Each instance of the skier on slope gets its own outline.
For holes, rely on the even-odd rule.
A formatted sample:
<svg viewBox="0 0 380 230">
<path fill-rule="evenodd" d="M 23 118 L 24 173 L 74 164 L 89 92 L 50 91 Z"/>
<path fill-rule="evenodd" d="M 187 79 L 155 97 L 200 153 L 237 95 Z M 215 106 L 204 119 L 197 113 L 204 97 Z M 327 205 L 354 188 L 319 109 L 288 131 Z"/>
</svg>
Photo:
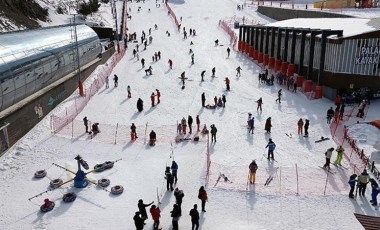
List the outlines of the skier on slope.
<svg viewBox="0 0 380 230">
<path fill-rule="evenodd" d="M 334 162 L 335 165 L 339 165 L 342 166 L 341 164 L 342 158 L 343 160 L 344 148 L 341 146 L 340 146 L 336 149 L 337 153 L 337 157 L 335 161 Z"/>
<path fill-rule="evenodd" d="M 237 73 L 236 76 L 239 77 L 241 76 L 241 73 L 240 72 L 242 69 L 239 65 L 236 69 Z"/>
<path fill-rule="evenodd" d="M 217 129 L 213 123 L 211 126 L 211 132 L 210 130 L 211 134 L 211 141 L 214 142 L 212 141 L 216 142 L 216 137 Z"/>
<path fill-rule="evenodd" d="M 281 88 L 278 92 L 278 97 L 275 101 L 277 102 L 277 100 L 280 104 L 281 102 L 282 90 Z"/>
<path fill-rule="evenodd" d="M 353 194 L 355 187 L 357 174 L 352 174 L 349 179 L 348 183 L 350 186 L 349 198 L 354 198 L 354 194 Z"/>
<path fill-rule="evenodd" d="M 225 79 L 226 84 L 225 82 L 226 86 L 226 90 L 229 91 L 230 91 L 230 81 L 227 76 Z"/>
<path fill-rule="evenodd" d="M 145 59 L 143 57 L 141 60 L 142 68 L 146 67 L 145 66 Z"/>
<path fill-rule="evenodd" d="M 156 133 L 154 131 L 153 129 L 149 135 L 150 139 L 149 144 L 150 146 L 154 146 L 156 141 Z"/>
<path fill-rule="evenodd" d="M 117 87 L 118 85 L 118 77 L 115 73 L 114 75 L 114 79 L 113 77 L 114 83 L 114 87 Z"/>
<path fill-rule="evenodd" d="M 182 131 L 183 134 L 186 134 L 186 130 L 187 124 L 186 123 L 186 119 L 183 117 L 181 121 Z"/>
<path fill-rule="evenodd" d="M 137 137 L 138 139 L 136 132 L 136 126 L 134 124 L 133 122 L 130 128 L 131 130 L 131 139 L 132 141 L 136 140 Z"/>
<path fill-rule="evenodd" d="M 375 180 L 375 179 L 372 178 L 370 179 L 372 191 L 371 192 L 371 198 L 370 203 L 371 201 L 372 206 L 377 206 L 378 204 L 377 200 L 377 196 L 380 192 L 380 188 L 378 184 Z"/>
<path fill-rule="evenodd" d="M 230 55 L 230 48 L 228 46 L 227 50 L 228 58 Z"/>
<path fill-rule="evenodd" d="M 173 64 L 171 59 L 168 60 L 168 61 L 170 69 L 172 69 L 172 64 Z"/>
<path fill-rule="evenodd" d="M 226 96 L 223 94 L 222 96 L 223 108 L 225 107 L 226 101 Z"/>
<path fill-rule="evenodd" d="M 248 122 L 249 127 L 249 131 L 247 132 L 253 134 L 254 128 L 254 117 L 252 117 Z"/>
<path fill-rule="evenodd" d="M 215 77 L 215 71 L 216 71 L 214 66 L 212 69 L 212 77 Z"/>
<path fill-rule="evenodd" d="M 250 184 L 254 184 L 255 183 L 256 173 L 256 172 L 258 168 L 257 164 L 255 160 L 253 160 L 249 166 L 249 180 Z"/>
<path fill-rule="evenodd" d="M 200 119 L 198 114 L 196 117 L 197 131 L 198 133 L 200 130 Z"/>
<path fill-rule="evenodd" d="M 202 106 L 202 107 L 206 107 L 205 106 L 206 97 L 205 99 L 205 93 L 203 92 L 201 96 Z"/>
<path fill-rule="evenodd" d="M 156 89 L 157 103 L 158 105 L 160 102 L 160 98 L 161 94 L 159 90 L 157 89 Z"/>
<path fill-rule="evenodd" d="M 140 97 L 137 102 L 137 108 L 139 112 L 142 112 L 143 110 L 143 101 Z"/>
<path fill-rule="evenodd" d="M 151 106 L 154 107 L 155 106 L 154 102 L 155 104 L 155 95 L 153 91 L 150 97 L 152 106 L 151 104 Z"/>
<path fill-rule="evenodd" d="M 332 154 L 334 150 L 334 148 L 329 148 L 325 153 L 325 158 L 326 160 L 324 165 L 323 168 L 330 170 L 330 160 L 332 156 Z"/>
<path fill-rule="evenodd" d="M 205 207 L 206 202 L 208 199 L 207 193 L 204 188 L 204 186 L 201 186 L 198 193 L 198 197 L 201 201 L 202 212 L 206 212 Z"/>
<path fill-rule="evenodd" d="M 309 120 L 307 119 L 305 119 L 305 123 L 304 128 L 305 133 L 304 137 L 308 137 L 308 132 L 309 124 Z"/>
<path fill-rule="evenodd" d="M 204 76 L 206 71 L 204 69 L 201 73 L 201 81 L 204 81 Z"/>
<path fill-rule="evenodd" d="M 192 116 L 189 115 L 188 118 L 188 122 L 187 120 L 189 128 L 189 133 L 192 134 L 192 126 L 193 120 Z"/>
<path fill-rule="evenodd" d="M 269 141 L 266 147 L 264 148 L 268 148 L 268 157 L 267 157 L 269 161 L 270 159 L 274 160 L 274 155 L 273 153 L 276 147 L 276 144 L 271 140 L 273 139 L 269 138 Z"/>
</svg>

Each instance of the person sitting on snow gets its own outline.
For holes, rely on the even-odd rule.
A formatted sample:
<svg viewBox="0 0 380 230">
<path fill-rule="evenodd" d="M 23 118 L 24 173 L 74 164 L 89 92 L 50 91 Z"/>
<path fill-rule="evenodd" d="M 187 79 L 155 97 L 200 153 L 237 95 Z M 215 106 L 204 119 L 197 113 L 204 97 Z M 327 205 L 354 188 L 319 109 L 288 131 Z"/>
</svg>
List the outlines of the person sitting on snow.
<svg viewBox="0 0 380 230">
<path fill-rule="evenodd" d="M 201 132 L 203 134 L 208 134 L 209 132 L 207 128 L 206 124 L 205 124 Z"/>
<path fill-rule="evenodd" d="M 95 135 L 96 134 L 100 132 L 99 127 L 98 128 L 99 123 L 94 123 L 92 126 L 92 131 Z"/>
</svg>

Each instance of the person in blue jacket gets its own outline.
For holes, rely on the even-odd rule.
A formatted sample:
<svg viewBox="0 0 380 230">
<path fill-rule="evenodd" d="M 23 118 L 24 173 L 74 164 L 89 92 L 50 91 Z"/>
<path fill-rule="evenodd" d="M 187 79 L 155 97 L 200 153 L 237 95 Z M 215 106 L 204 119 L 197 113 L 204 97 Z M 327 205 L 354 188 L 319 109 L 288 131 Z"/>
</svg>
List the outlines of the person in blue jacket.
<svg viewBox="0 0 380 230">
<path fill-rule="evenodd" d="M 370 181 L 372 189 L 371 196 L 372 200 L 369 201 L 371 202 L 373 206 L 377 206 L 378 204 L 377 200 L 377 196 L 380 192 L 380 188 L 377 182 L 372 178 L 371 177 Z"/>
<path fill-rule="evenodd" d="M 349 179 L 348 184 L 350 185 L 350 189 L 349 196 L 350 198 L 354 198 L 354 194 L 353 194 L 355 187 L 356 181 L 357 183 L 356 177 L 357 179 L 357 174 L 352 174 Z"/>
<path fill-rule="evenodd" d="M 274 159 L 273 151 L 274 151 L 276 147 L 276 144 L 271 140 L 273 139 L 269 138 L 269 141 L 266 147 L 264 148 L 268 148 L 268 160 L 272 159 L 273 161 Z"/>
</svg>

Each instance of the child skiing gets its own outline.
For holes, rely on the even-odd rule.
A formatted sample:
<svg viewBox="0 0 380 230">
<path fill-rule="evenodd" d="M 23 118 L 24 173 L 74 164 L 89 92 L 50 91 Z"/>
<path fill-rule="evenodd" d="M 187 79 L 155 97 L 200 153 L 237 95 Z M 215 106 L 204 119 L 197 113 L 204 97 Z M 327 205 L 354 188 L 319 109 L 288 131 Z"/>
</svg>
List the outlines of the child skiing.
<svg viewBox="0 0 380 230">
<path fill-rule="evenodd" d="M 257 164 L 256 163 L 254 159 L 249 166 L 249 180 L 250 184 L 254 184 L 255 182 L 256 172 L 258 168 Z"/>
</svg>

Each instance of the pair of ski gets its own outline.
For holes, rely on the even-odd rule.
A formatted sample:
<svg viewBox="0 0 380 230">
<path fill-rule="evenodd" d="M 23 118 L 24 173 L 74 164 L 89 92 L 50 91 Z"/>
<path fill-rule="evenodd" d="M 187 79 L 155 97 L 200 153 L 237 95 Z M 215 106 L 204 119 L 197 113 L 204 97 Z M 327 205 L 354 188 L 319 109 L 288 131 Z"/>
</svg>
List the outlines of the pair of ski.
<svg viewBox="0 0 380 230">
<path fill-rule="evenodd" d="M 264 158 L 268 159 L 268 161 L 272 160 L 278 163 L 278 161 L 274 159 L 269 158 L 269 160 L 266 155 L 267 154 L 263 154 Z"/>
<path fill-rule="evenodd" d="M 333 175 L 336 173 L 330 170 L 332 169 L 327 169 L 323 167 L 319 166 L 317 167 L 319 167 L 325 171 Z"/>
<path fill-rule="evenodd" d="M 273 173 L 269 176 L 264 184 L 264 186 L 268 186 L 271 182 L 272 181 L 273 181 L 275 174 L 276 174 L 279 167 L 276 167 L 274 173 Z"/>
<path fill-rule="evenodd" d="M 332 164 L 337 168 L 343 170 L 348 170 L 348 168 L 341 165 L 336 164 Z"/>
</svg>

